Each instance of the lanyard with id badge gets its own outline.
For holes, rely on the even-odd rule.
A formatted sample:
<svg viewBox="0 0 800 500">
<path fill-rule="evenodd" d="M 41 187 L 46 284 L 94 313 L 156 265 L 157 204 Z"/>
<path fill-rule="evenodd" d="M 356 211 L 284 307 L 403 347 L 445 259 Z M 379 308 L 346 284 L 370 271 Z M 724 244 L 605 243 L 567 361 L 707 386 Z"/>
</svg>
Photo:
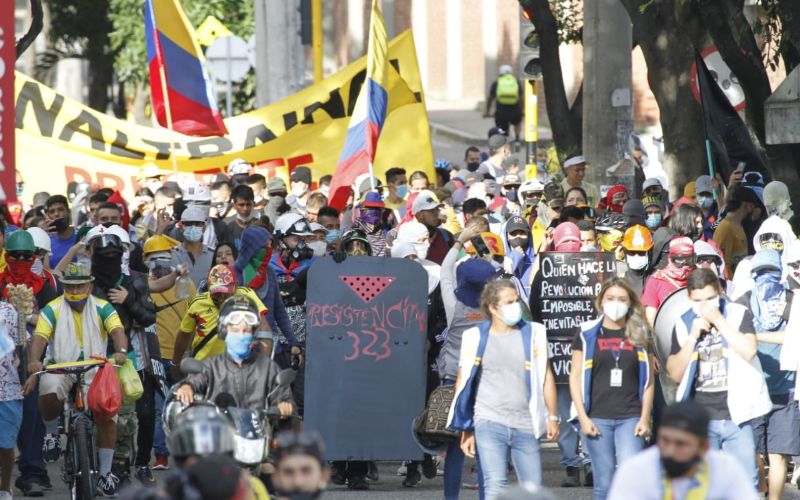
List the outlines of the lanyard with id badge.
<svg viewBox="0 0 800 500">
<path fill-rule="evenodd" d="M 615 361 L 615 368 L 610 370 L 610 387 L 622 387 L 622 376 L 623 370 L 619 366 L 619 360 L 621 356 L 624 346 L 625 341 L 626 340 L 622 339 L 619 345 L 617 351 L 613 349 L 609 343 L 609 349 Z"/>
</svg>

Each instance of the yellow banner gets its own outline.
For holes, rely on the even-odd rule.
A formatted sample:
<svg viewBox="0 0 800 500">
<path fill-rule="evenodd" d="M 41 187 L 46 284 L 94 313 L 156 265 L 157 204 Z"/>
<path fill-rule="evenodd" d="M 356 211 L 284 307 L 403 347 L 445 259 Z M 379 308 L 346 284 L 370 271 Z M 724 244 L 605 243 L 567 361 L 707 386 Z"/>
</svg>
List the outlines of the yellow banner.
<svg viewBox="0 0 800 500">
<path fill-rule="evenodd" d="M 65 194 L 69 182 L 89 182 L 98 186 L 119 189 L 129 200 L 137 188 L 136 173 L 144 162 L 153 161 L 166 171 L 173 169 L 169 154 L 170 134 L 166 129 L 155 129 L 125 122 L 88 108 L 17 72 L 16 77 L 16 165 L 26 185 L 21 200 L 30 203 L 36 191 Z M 257 170 L 269 178 L 279 176 L 288 181 L 289 170 L 301 165 L 309 166 L 315 183 L 322 175 L 333 174 L 343 147 L 352 112 L 366 73 L 366 58 L 362 58 L 325 80 L 272 105 L 224 120 L 230 134 L 224 137 L 195 138 L 176 133 L 178 170 L 187 177 L 208 178 L 213 173 L 221 171 L 235 158 L 241 158 L 256 165 Z M 389 43 L 390 71 L 388 109 L 374 164 L 376 174 L 380 176 L 391 167 L 404 167 L 409 173 L 418 170 L 434 175 L 429 128 L 413 38 L 409 29 Z"/>
</svg>

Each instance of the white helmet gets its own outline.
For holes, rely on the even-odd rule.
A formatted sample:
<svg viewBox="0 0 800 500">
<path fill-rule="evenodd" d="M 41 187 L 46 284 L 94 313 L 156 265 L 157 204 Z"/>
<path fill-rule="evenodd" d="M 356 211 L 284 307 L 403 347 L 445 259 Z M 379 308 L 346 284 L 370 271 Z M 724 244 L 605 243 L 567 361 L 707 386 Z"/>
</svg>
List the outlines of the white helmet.
<svg viewBox="0 0 800 500">
<path fill-rule="evenodd" d="M 523 197 L 525 193 L 532 192 L 544 192 L 544 186 L 542 182 L 535 178 L 523 182 L 519 189 L 519 194 Z"/>
<path fill-rule="evenodd" d="M 42 229 L 38 227 L 32 227 L 26 230 L 32 237 L 34 242 L 34 246 L 38 249 L 42 249 L 47 250 L 48 253 L 51 252 L 51 240 L 47 232 Z"/>
<path fill-rule="evenodd" d="M 130 241 L 130 237 L 127 231 L 126 231 L 120 226 L 115 224 L 107 228 L 103 225 L 95 226 L 88 232 L 84 241 L 84 244 L 88 249 L 96 239 L 106 236 L 116 236 L 120 241 L 124 248 L 130 251 L 134 249 L 134 245 Z"/>
<path fill-rule="evenodd" d="M 281 216 L 277 221 L 274 227 L 275 236 L 280 239 L 291 235 L 304 236 L 313 236 L 313 232 L 307 219 L 305 219 L 302 215 L 294 213 L 289 213 Z"/>
<path fill-rule="evenodd" d="M 190 201 L 197 202 L 210 202 L 212 199 L 211 191 L 207 185 L 201 181 L 192 181 L 187 184 L 183 197 L 185 201 L 190 202 Z"/>
</svg>

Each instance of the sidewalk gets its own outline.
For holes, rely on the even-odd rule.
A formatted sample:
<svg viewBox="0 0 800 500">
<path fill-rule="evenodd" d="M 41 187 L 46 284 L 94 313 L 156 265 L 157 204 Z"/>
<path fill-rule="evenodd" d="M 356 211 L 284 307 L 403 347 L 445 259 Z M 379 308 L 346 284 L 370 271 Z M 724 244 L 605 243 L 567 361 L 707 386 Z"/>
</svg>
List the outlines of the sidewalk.
<svg viewBox="0 0 800 500">
<path fill-rule="evenodd" d="M 483 118 L 484 103 L 446 101 L 437 100 L 426 96 L 426 101 L 431 137 L 481 147 L 487 146 L 489 129 L 495 126 L 493 117 Z M 552 131 L 548 128 L 539 128 L 539 141 L 552 141 Z"/>
</svg>

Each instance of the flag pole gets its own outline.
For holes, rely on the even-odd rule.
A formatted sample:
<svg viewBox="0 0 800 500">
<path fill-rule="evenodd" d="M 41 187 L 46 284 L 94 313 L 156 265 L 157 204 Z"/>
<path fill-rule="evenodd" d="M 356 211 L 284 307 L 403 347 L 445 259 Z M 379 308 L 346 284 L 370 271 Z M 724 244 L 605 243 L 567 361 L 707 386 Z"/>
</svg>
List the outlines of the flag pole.
<svg viewBox="0 0 800 500">
<path fill-rule="evenodd" d="M 703 121 L 706 149 L 710 175 L 711 179 L 714 180 L 714 171 L 710 141 L 708 137 L 708 132 L 709 128 L 707 123 L 707 119 L 705 105 L 703 101 L 703 85 L 702 83 L 706 75 L 706 69 L 700 67 L 700 64 L 706 65 L 697 51 L 695 51 L 696 64 L 697 68 L 697 80 L 701 105 L 701 112 L 703 117 Z M 717 196 L 716 188 L 712 188 L 713 199 L 716 200 Z M 703 78 L 700 77 L 701 70 L 703 73 Z"/>
<path fill-rule="evenodd" d="M 176 148 L 175 145 L 173 125 L 171 114 L 170 103 L 169 99 L 164 65 L 162 60 L 159 68 L 162 92 L 164 100 L 168 127 L 170 139 L 170 156 L 172 160 L 173 170 L 176 183 L 178 180 L 178 169 L 177 160 L 175 153 Z"/>
</svg>

